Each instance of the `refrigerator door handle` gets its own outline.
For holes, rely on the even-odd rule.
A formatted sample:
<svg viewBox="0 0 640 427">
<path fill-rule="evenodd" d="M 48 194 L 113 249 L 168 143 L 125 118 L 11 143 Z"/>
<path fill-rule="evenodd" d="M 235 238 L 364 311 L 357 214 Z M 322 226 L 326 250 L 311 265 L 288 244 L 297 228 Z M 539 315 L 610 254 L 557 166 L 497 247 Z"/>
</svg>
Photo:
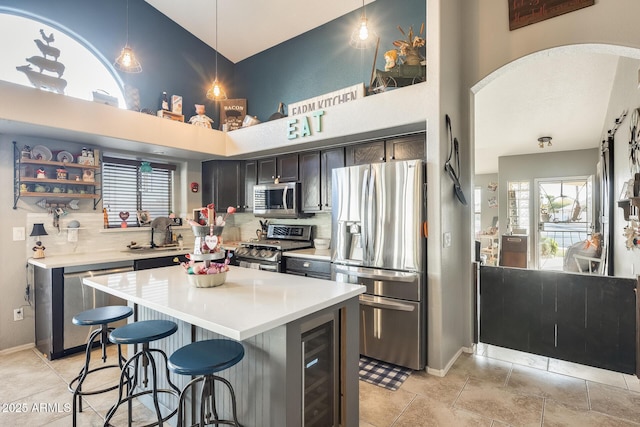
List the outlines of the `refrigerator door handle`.
<svg viewBox="0 0 640 427">
<path fill-rule="evenodd" d="M 361 222 L 361 227 L 360 234 L 363 259 L 366 261 L 367 257 L 367 249 L 368 243 L 367 226 L 366 228 L 367 220 L 367 215 L 368 211 L 367 206 L 368 181 L 370 169 L 366 169 L 363 174 L 362 188 L 361 195 L 361 202 L 360 204 L 361 214 L 360 218 Z"/>
<path fill-rule="evenodd" d="M 375 187 L 375 178 L 374 171 L 375 170 L 371 169 L 369 177 L 369 182 L 367 192 L 368 192 L 367 199 L 367 225 L 366 229 L 367 235 L 367 242 L 368 242 L 366 254 L 364 258 L 366 262 L 370 263 L 373 257 L 374 235 L 374 228 L 375 220 L 374 220 L 373 199 Z"/>
<path fill-rule="evenodd" d="M 418 273 L 408 272 L 392 272 L 388 273 L 383 270 L 377 270 L 359 267 L 357 268 L 342 266 L 334 264 L 336 273 L 344 274 L 349 276 L 384 281 L 407 282 L 414 282 L 419 279 L 420 275 Z"/>
<path fill-rule="evenodd" d="M 383 299 L 378 297 L 376 301 L 376 297 L 365 295 L 359 295 L 359 304 L 381 309 L 388 309 L 392 310 L 409 312 L 414 311 L 415 307 L 411 305 L 393 301 L 387 298 Z"/>
</svg>

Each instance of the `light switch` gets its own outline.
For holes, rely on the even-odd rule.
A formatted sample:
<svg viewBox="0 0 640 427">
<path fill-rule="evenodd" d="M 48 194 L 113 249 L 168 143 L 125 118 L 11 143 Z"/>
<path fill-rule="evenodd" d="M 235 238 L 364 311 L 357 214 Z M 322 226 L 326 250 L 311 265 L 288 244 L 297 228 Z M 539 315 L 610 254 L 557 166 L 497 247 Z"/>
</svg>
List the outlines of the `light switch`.
<svg viewBox="0 0 640 427">
<path fill-rule="evenodd" d="M 25 239 L 25 227 L 13 227 L 13 241 L 24 241 Z"/>
</svg>

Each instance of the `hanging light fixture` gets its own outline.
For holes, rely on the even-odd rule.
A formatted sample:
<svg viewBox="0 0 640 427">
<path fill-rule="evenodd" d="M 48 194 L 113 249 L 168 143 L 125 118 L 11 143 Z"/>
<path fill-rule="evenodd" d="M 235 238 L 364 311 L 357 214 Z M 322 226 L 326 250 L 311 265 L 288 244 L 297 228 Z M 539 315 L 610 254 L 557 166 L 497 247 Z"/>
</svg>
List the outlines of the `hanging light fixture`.
<svg viewBox="0 0 640 427">
<path fill-rule="evenodd" d="M 206 96 L 208 99 L 215 100 L 222 100 L 227 99 L 227 95 L 223 88 L 218 81 L 218 1 L 216 0 L 215 3 L 215 19 L 216 23 L 215 32 L 215 78 L 213 83 L 209 90 L 207 91 Z"/>
<path fill-rule="evenodd" d="M 151 191 L 151 184 L 153 169 L 150 163 L 146 161 L 142 161 L 139 168 L 141 184 L 141 189 L 144 191 Z"/>
<path fill-rule="evenodd" d="M 357 49 L 366 49 L 373 46 L 377 37 L 374 31 L 371 30 L 368 25 L 368 21 L 366 17 L 366 12 L 365 5 L 363 0 L 362 5 L 362 13 L 359 25 L 352 31 L 350 40 L 349 45 Z"/>
<path fill-rule="evenodd" d="M 132 49 L 128 46 L 129 36 L 129 4 L 128 0 L 127 0 L 126 7 L 127 10 L 126 15 L 126 41 L 125 46 L 122 50 L 120 55 L 115 59 L 114 66 L 119 70 L 128 73 L 139 73 L 142 71 L 142 67 L 140 63 L 137 59 Z"/>
<path fill-rule="evenodd" d="M 551 139 L 552 141 L 552 137 L 548 136 L 546 136 L 538 138 L 538 147 L 542 149 L 543 147 L 544 149 L 546 143 L 550 148 L 552 146 Z"/>
</svg>

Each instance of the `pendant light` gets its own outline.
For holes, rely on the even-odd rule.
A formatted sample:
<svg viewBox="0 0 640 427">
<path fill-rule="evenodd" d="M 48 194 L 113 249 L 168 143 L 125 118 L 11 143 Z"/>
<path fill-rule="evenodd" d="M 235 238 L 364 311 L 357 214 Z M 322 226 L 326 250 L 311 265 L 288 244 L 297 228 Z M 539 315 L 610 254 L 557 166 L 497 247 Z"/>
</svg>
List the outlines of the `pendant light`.
<svg viewBox="0 0 640 427">
<path fill-rule="evenodd" d="M 206 96 L 208 99 L 215 100 L 223 100 L 227 99 L 227 95 L 223 88 L 218 81 L 218 1 L 216 0 L 215 3 L 215 19 L 216 23 L 215 32 L 215 78 L 210 89 L 207 91 Z"/>
<path fill-rule="evenodd" d="M 365 5 L 363 0 L 362 5 L 362 13 L 360 21 L 358 27 L 353 30 L 351 34 L 350 43 L 349 41 L 350 46 L 359 49 L 366 49 L 372 47 L 375 43 L 377 36 L 374 31 L 371 30 L 368 25 L 368 21 L 366 17 L 366 12 Z"/>
<path fill-rule="evenodd" d="M 127 0 L 126 7 L 127 12 L 126 15 L 126 41 L 125 46 L 122 50 L 120 56 L 117 57 L 113 65 L 119 70 L 128 73 L 139 73 L 142 71 L 142 67 L 140 63 L 135 56 L 133 50 L 129 47 L 128 43 L 129 39 L 129 1 Z"/>
</svg>

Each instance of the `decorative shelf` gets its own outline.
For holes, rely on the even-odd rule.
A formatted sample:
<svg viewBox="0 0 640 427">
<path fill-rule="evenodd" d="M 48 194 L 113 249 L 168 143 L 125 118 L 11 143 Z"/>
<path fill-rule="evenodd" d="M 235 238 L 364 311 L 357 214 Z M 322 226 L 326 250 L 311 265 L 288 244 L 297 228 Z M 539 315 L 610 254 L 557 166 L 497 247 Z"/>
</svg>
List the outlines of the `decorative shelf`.
<svg viewBox="0 0 640 427">
<path fill-rule="evenodd" d="M 21 192 L 20 195 L 22 197 L 38 197 L 47 199 L 52 198 L 78 199 L 93 199 L 100 198 L 100 195 L 95 194 L 67 193 L 37 192 Z"/>
<path fill-rule="evenodd" d="M 45 166 L 52 166 L 69 168 L 84 169 L 100 169 L 100 165 L 94 165 L 75 163 L 67 162 L 49 161 L 37 159 L 20 158 L 18 161 L 23 164 L 29 164 Z"/>
<path fill-rule="evenodd" d="M 618 207 L 623 209 L 623 213 L 625 221 L 629 221 L 631 217 L 638 218 L 638 208 L 640 208 L 640 197 L 631 197 L 628 199 L 618 200 Z"/>
<path fill-rule="evenodd" d="M 21 177 L 19 182 L 32 183 L 45 183 L 54 184 L 77 185 L 82 185 L 95 186 L 98 184 L 94 181 L 83 181 L 63 179 L 41 178 Z"/>
</svg>

